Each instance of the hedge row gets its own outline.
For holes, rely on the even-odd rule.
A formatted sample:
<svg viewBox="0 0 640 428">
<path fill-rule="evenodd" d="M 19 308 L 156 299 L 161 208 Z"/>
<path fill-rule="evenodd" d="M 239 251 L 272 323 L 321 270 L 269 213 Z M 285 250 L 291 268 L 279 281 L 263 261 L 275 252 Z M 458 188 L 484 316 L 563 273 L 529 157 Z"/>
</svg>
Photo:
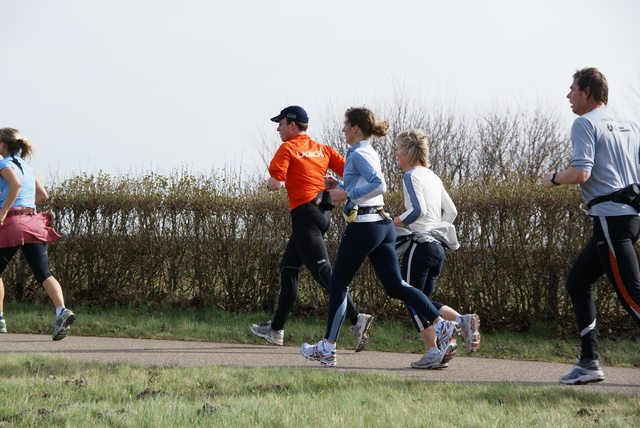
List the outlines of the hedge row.
<svg viewBox="0 0 640 428">
<path fill-rule="evenodd" d="M 82 175 L 54 185 L 50 190 L 51 198 L 43 208 L 56 213 L 55 228 L 65 237 L 50 245 L 50 268 L 62 285 L 70 305 L 141 305 L 184 307 L 215 305 L 231 310 L 273 310 L 279 290 L 277 266 L 290 230 L 285 192 L 265 192 L 261 181 L 238 186 L 230 177 L 216 175 L 206 176 L 177 173 L 169 177 L 152 174 L 141 177 L 99 175 Z M 476 312 L 481 315 L 484 329 L 509 328 L 524 330 L 536 322 L 546 322 L 563 330 L 575 330 L 571 306 L 564 287 L 567 272 L 590 233 L 591 221 L 580 208 L 581 200 L 577 187 L 563 187 L 547 190 L 534 183 L 497 183 L 469 185 L 449 190 L 460 212 L 455 224 L 462 247 L 448 257 L 433 298 L 463 312 Z M 387 297 L 367 261 L 354 280 L 352 294 L 359 309 L 383 318 L 408 319 L 403 305 Z M 617 302 L 615 294 L 605 280 L 600 281 L 596 294 L 601 326 L 619 331 L 630 326 L 629 318 Z M 300 280 L 300 297 L 294 315 L 325 314 L 327 297 L 303 268 Z M 327 236 L 327 246 L 334 257 L 344 224 L 339 207 L 332 212 L 334 222 Z M 22 282 L 24 265 L 13 263 L 4 275 L 6 284 Z M 402 193 L 386 195 L 387 206 L 393 214 L 402 210 Z M 29 279 L 27 299 L 47 299 L 33 279 Z"/>
</svg>

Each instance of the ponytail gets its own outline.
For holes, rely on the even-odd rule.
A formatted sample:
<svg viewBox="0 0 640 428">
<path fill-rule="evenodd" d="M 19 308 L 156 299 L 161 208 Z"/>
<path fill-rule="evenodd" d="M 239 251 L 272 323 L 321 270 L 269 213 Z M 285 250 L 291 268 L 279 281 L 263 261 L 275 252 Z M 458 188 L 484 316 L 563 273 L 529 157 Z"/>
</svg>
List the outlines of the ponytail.
<svg viewBox="0 0 640 428">
<path fill-rule="evenodd" d="M 11 154 L 20 153 L 21 158 L 25 159 L 31 156 L 33 152 L 33 144 L 28 140 L 21 137 L 19 130 L 12 128 L 0 128 L 0 141 L 6 144 L 8 150 Z"/>
<path fill-rule="evenodd" d="M 372 136 L 381 137 L 386 136 L 389 126 L 389 121 L 377 122 L 372 111 L 364 107 L 359 107 L 357 108 L 351 108 L 346 111 L 345 116 L 345 121 L 349 123 L 352 126 L 358 126 L 363 133 L 364 137 L 368 139 Z"/>
</svg>

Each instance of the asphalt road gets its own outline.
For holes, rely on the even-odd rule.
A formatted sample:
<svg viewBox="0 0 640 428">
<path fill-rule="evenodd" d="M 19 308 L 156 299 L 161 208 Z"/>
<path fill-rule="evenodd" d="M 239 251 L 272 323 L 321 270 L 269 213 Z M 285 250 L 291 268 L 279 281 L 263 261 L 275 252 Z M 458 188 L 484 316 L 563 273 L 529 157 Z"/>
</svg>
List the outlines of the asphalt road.
<svg viewBox="0 0 640 428">
<path fill-rule="evenodd" d="M 419 359 L 422 355 L 364 350 L 357 354 L 350 350 L 339 350 L 337 357 L 337 366 L 333 368 L 322 368 L 319 363 L 307 360 L 301 356 L 298 347 L 251 344 L 235 344 L 204 342 L 95 337 L 69 336 L 61 341 L 53 342 L 50 335 L 9 334 L 0 334 L 0 353 L 36 353 L 68 357 L 73 359 L 106 363 L 122 362 L 142 366 L 176 366 L 183 367 L 215 365 L 233 367 L 305 367 L 310 369 L 367 372 L 383 372 L 395 375 L 419 378 L 429 381 L 441 381 L 467 383 L 485 383 L 514 382 L 527 385 L 553 385 L 563 388 L 572 388 L 583 390 L 640 394 L 640 369 L 603 367 L 606 378 L 602 383 L 577 386 L 567 386 L 559 383 L 558 378 L 570 371 L 572 362 L 566 364 L 518 361 L 475 357 L 456 356 L 449 364 L 449 368 L 440 370 L 419 370 L 410 368 L 410 362 Z"/>
</svg>

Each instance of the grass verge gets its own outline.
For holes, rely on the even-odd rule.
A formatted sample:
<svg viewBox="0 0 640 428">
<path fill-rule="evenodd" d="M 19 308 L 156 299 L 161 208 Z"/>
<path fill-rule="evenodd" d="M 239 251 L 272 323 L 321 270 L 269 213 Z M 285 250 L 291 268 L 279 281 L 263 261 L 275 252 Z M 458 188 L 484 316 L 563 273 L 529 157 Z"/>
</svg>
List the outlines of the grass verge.
<svg viewBox="0 0 640 428">
<path fill-rule="evenodd" d="M 502 426 L 534 427 L 547 426 L 578 427 L 594 425 L 606 427 L 635 427 L 640 425 L 640 402 L 636 396 L 582 391 L 566 388 L 526 386 L 510 383 L 491 385 L 456 384 L 443 382 L 434 383 L 384 374 L 360 374 L 321 370 L 266 368 L 255 369 L 213 367 L 191 368 L 160 367 L 142 368 L 124 364 L 85 363 L 57 357 L 5 354 L 0 365 L 0 426 L 139 427 L 213 426 L 236 427 L 360 426 L 381 427 L 461 426 L 466 427 Z"/>
</svg>

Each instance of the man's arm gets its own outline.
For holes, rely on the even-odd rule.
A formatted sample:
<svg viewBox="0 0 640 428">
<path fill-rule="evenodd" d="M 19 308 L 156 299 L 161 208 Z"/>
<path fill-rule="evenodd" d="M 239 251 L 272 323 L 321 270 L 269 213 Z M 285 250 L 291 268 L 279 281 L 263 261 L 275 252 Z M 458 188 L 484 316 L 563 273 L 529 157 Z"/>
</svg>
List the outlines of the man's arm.
<svg viewBox="0 0 640 428">
<path fill-rule="evenodd" d="M 590 172 L 584 171 L 574 167 L 570 167 L 562 171 L 554 173 L 544 172 L 541 178 L 542 185 L 547 188 L 555 187 L 555 186 L 563 184 L 581 184 L 587 181 L 590 176 Z M 552 177 L 554 182 L 551 181 Z"/>
</svg>

